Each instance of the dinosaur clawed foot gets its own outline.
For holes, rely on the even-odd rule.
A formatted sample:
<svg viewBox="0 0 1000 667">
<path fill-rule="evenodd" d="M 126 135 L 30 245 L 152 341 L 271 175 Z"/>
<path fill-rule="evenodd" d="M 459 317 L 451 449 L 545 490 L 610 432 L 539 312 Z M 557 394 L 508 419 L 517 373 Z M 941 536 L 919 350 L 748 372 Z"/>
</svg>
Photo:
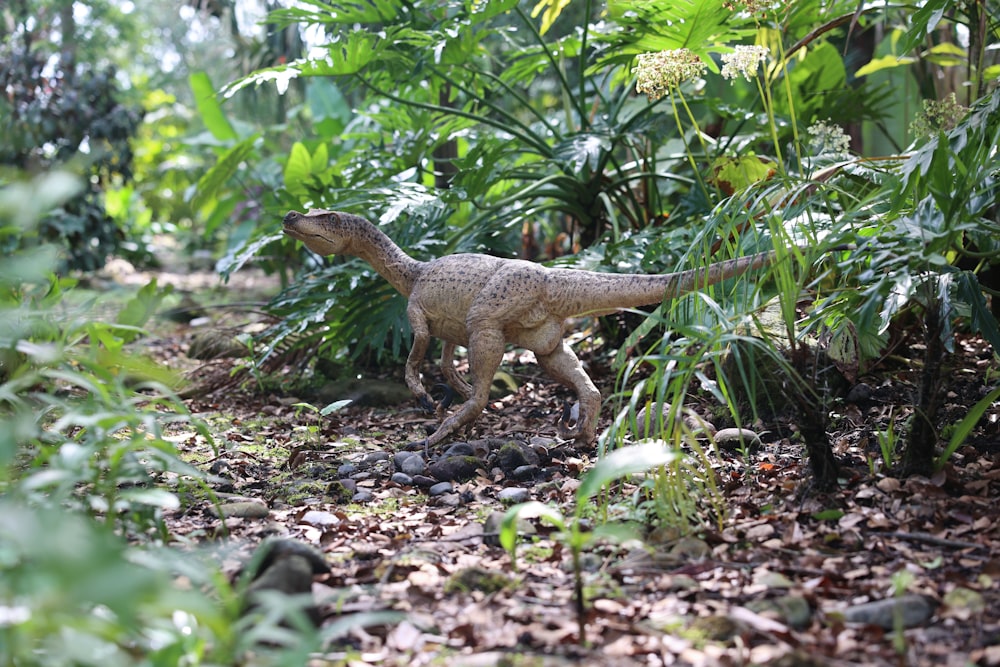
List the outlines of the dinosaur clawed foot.
<svg viewBox="0 0 1000 667">
<path fill-rule="evenodd" d="M 421 409 L 430 414 L 434 414 L 440 418 L 443 416 L 444 412 L 454 401 L 456 393 L 454 389 L 448 385 L 442 383 L 433 386 L 430 395 L 425 394 L 420 396 L 418 400 Z"/>
<path fill-rule="evenodd" d="M 568 440 L 576 439 L 582 432 L 584 425 L 584 421 L 580 419 L 580 403 L 565 403 L 562 414 L 557 424 L 557 431 L 560 438 Z"/>
</svg>

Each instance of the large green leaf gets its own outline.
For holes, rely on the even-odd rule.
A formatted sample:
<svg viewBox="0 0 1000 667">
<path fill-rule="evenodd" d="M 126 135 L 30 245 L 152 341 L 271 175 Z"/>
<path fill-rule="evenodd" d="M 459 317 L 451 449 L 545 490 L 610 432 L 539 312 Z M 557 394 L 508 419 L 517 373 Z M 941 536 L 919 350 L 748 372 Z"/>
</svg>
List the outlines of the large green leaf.
<svg viewBox="0 0 1000 667">
<path fill-rule="evenodd" d="M 710 68 L 716 69 L 709 53 L 721 44 L 739 40 L 748 32 L 741 22 L 741 14 L 728 9 L 726 0 L 610 0 L 608 4 L 608 15 L 624 29 L 611 35 L 609 41 L 615 46 L 602 62 L 628 62 L 638 53 L 687 48 L 700 56 Z"/>
<path fill-rule="evenodd" d="M 615 450 L 597 462 L 593 468 L 585 474 L 577 491 L 577 504 L 584 504 L 610 483 L 628 475 L 645 472 L 665 465 L 678 459 L 681 455 L 661 440 L 650 440 Z"/>
<path fill-rule="evenodd" d="M 308 150 L 301 142 L 294 142 L 285 164 L 284 175 L 285 186 L 292 195 L 302 196 L 307 194 L 306 184 L 312 174 L 312 159 Z"/>
<path fill-rule="evenodd" d="M 238 135 L 223 111 L 219 102 L 216 91 L 207 73 L 203 72 L 195 72 L 190 75 L 189 81 L 199 112 L 206 127 L 217 140 L 224 141 L 230 141 L 238 139 Z"/>
<path fill-rule="evenodd" d="M 407 12 L 401 0 L 366 0 L 338 1 L 333 6 L 326 0 L 301 0 L 296 7 L 275 10 L 269 13 L 268 22 L 281 26 L 285 26 L 303 23 L 318 25 L 352 25 L 360 23 L 386 23 L 396 18 L 403 12 Z M 315 7 L 315 10 L 307 9 L 308 6 Z"/>
<path fill-rule="evenodd" d="M 192 206 L 197 209 L 202 207 L 218 195 L 223 186 L 240 170 L 242 164 L 253 151 L 258 138 L 256 134 L 245 139 L 228 150 L 221 156 L 217 163 L 200 178 L 196 187 L 196 193 L 192 201 Z"/>
</svg>

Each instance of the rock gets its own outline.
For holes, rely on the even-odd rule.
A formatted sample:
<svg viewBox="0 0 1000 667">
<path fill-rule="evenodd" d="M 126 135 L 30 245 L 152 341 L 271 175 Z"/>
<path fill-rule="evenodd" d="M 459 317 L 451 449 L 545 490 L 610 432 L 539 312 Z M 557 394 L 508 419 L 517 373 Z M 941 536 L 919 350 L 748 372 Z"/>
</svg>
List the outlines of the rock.
<svg viewBox="0 0 1000 667">
<path fill-rule="evenodd" d="M 933 616 L 936 606 L 931 599 L 922 595 L 912 594 L 900 596 L 851 606 L 844 610 L 843 615 L 845 622 L 869 625 L 875 625 L 887 630 L 893 630 L 898 622 L 904 629 L 923 625 Z"/>
<path fill-rule="evenodd" d="M 230 332 L 221 330 L 212 329 L 197 333 L 192 339 L 188 348 L 187 356 L 192 359 L 205 360 L 223 358 L 243 357 L 250 354 L 249 349 Z"/>
<path fill-rule="evenodd" d="M 762 441 L 757 433 L 749 429 L 741 428 L 725 428 L 717 431 L 714 435 L 714 440 L 719 447 L 726 449 L 738 449 L 743 446 L 748 451 L 752 451 L 758 448 L 762 445 Z"/>
<path fill-rule="evenodd" d="M 404 451 L 399 451 L 393 454 L 392 458 L 393 464 L 397 470 L 402 470 L 402 465 L 405 460 L 413 456 L 417 456 L 418 452 L 402 450 Z"/>
<path fill-rule="evenodd" d="M 402 472 L 396 472 L 391 476 L 390 480 L 394 483 L 398 484 L 402 486 L 409 486 L 413 485 L 413 478 L 410 476 Z"/>
<path fill-rule="evenodd" d="M 441 459 L 428 466 L 428 474 L 439 481 L 466 481 L 476 476 L 479 469 L 485 465 L 482 460 L 473 456 L 456 456 L 452 455 Z"/>
<path fill-rule="evenodd" d="M 261 518 L 267 517 L 269 513 L 268 507 L 259 501 L 237 501 L 233 502 L 222 503 L 219 506 L 210 508 L 210 511 L 218 517 Z"/>
<path fill-rule="evenodd" d="M 493 512 L 484 520 L 483 531 L 483 542 L 488 546 L 496 547 L 500 546 L 499 533 L 505 514 L 502 512 Z"/>
<path fill-rule="evenodd" d="M 851 387 L 845 398 L 845 403 L 856 404 L 856 405 L 865 403 L 871 399 L 872 394 L 872 390 L 871 386 L 863 382 L 860 382 Z"/>
<path fill-rule="evenodd" d="M 530 498 L 530 493 L 528 489 L 520 487 L 508 487 L 500 490 L 497 497 L 500 502 L 509 505 L 517 504 L 527 502 Z"/>
<path fill-rule="evenodd" d="M 696 637 L 712 641 L 727 642 L 733 639 L 741 630 L 740 624 L 728 616 L 720 615 L 698 617 L 692 622 L 687 631 Z"/>
<path fill-rule="evenodd" d="M 530 465 L 523 465 L 515 468 L 511 476 L 514 479 L 520 481 L 529 480 L 533 479 L 539 475 L 542 469 L 537 465 Z"/>
<path fill-rule="evenodd" d="M 272 539 L 261 544 L 250 562 L 251 582 L 247 589 L 243 603 L 243 614 L 249 614 L 259 610 L 262 616 L 265 612 L 261 608 L 268 603 L 268 598 L 261 593 L 272 594 L 277 593 L 289 596 L 311 595 L 313 576 L 329 573 L 330 568 L 320 552 L 308 544 L 288 539 Z M 321 620 L 319 612 L 315 606 L 309 605 L 302 610 L 317 628 Z M 294 626 L 290 615 L 282 614 L 282 624 Z"/>
<path fill-rule="evenodd" d="M 428 490 L 428 494 L 431 496 L 438 496 L 449 493 L 453 490 L 453 485 L 449 481 L 444 481 L 432 485 Z"/>
<path fill-rule="evenodd" d="M 669 552 L 672 556 L 676 557 L 685 562 L 690 561 L 701 561 L 711 555 L 711 547 L 704 541 L 695 537 L 686 536 L 678 539 Z"/>
<path fill-rule="evenodd" d="M 506 476 L 512 476 L 515 469 L 528 465 L 538 465 L 540 461 L 539 455 L 527 444 L 515 441 L 509 441 L 502 445 L 496 455 L 496 464 L 503 472 Z"/>
<path fill-rule="evenodd" d="M 392 458 L 389 453 L 383 450 L 379 450 L 368 453 L 362 460 L 361 465 L 370 466 L 382 461 L 388 461 Z"/>
<path fill-rule="evenodd" d="M 435 479 L 426 475 L 413 475 L 413 485 L 424 488 L 428 488 L 436 484 L 438 482 Z"/>
<path fill-rule="evenodd" d="M 456 442 L 449 446 L 442 455 L 442 459 L 453 456 L 471 456 L 475 455 L 475 449 L 472 444 L 465 442 Z"/>
<path fill-rule="evenodd" d="M 357 489 L 357 484 L 355 480 L 346 478 L 344 479 L 340 479 L 332 483 L 328 488 L 327 495 L 334 498 L 345 496 L 349 497 L 355 493 Z"/>
<path fill-rule="evenodd" d="M 370 502 L 374 500 L 374 496 L 369 490 L 361 489 L 356 492 L 352 498 L 352 502 L 359 503 L 366 503 Z"/>
<path fill-rule="evenodd" d="M 470 567 L 459 571 L 452 575 L 445 583 L 444 592 L 450 594 L 478 591 L 489 595 L 500 591 L 513 584 L 513 579 L 505 573 L 493 571 L 477 567 Z"/>
<path fill-rule="evenodd" d="M 800 595 L 788 595 L 775 598 L 752 601 L 747 606 L 750 610 L 763 616 L 773 618 L 796 630 L 804 630 L 810 625 L 812 612 L 808 601 Z"/>
<path fill-rule="evenodd" d="M 404 459 L 399 469 L 402 473 L 411 476 L 423 474 L 427 470 L 427 465 L 423 458 L 420 454 L 412 454 L 412 455 Z"/>
<path fill-rule="evenodd" d="M 300 523 L 319 528 L 328 528 L 340 523 L 340 519 L 335 515 L 329 512 L 316 510 L 309 510 L 303 514 L 298 523 Z"/>
<path fill-rule="evenodd" d="M 337 475 L 342 478 L 348 478 L 352 475 L 357 472 L 358 468 L 354 463 L 344 463 L 338 467 L 337 471 Z"/>
</svg>

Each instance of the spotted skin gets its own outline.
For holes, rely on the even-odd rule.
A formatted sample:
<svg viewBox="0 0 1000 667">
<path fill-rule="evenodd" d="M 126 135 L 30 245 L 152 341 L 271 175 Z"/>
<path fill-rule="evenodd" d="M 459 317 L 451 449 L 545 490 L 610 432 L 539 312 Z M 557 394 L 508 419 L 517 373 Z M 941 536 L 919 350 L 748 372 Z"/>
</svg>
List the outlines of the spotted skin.
<svg viewBox="0 0 1000 667">
<path fill-rule="evenodd" d="M 423 263 L 410 257 L 369 221 L 351 214 L 312 209 L 308 213 L 288 212 L 283 221 L 284 232 L 320 255 L 353 255 L 367 262 L 408 300 L 407 313 L 414 335 L 405 370 L 406 384 L 423 405 L 434 404 L 420 380 L 419 370 L 433 336 L 444 341 L 442 364 L 445 379 L 465 400 L 424 443 L 430 448 L 476 420 L 488 402 L 490 386 L 508 344 L 533 351 L 541 367 L 554 379 L 576 392 L 580 410 L 574 424 L 560 420 L 560 435 L 586 445 L 595 441 L 601 395 L 563 338 L 568 317 L 605 314 L 619 310 L 659 303 L 772 263 L 773 251 L 712 264 L 707 267 L 669 274 L 614 274 L 546 267 L 536 263 L 477 254 L 454 254 Z M 470 382 L 463 381 L 454 368 L 454 347 L 467 347 Z"/>
</svg>

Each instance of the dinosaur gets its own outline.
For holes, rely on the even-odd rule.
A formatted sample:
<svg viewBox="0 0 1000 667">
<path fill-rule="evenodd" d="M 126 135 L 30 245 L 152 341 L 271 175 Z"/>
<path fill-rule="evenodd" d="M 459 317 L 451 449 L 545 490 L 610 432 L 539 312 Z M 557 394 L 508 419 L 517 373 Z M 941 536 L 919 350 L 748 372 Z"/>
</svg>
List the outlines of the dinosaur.
<svg viewBox="0 0 1000 667">
<path fill-rule="evenodd" d="M 422 444 L 427 449 L 475 422 L 489 400 L 489 389 L 508 343 L 532 351 L 546 374 L 575 392 L 580 406 L 575 420 L 566 414 L 557 423 L 560 437 L 588 445 L 595 440 L 601 402 L 600 393 L 563 337 L 568 317 L 606 314 L 624 309 L 659 303 L 770 264 L 776 256 L 772 250 L 681 272 L 665 274 L 614 274 L 544 266 L 533 262 L 471 253 L 452 254 L 425 262 L 410 257 L 376 226 L 358 215 L 314 209 L 305 214 L 291 210 L 283 219 L 283 232 L 318 254 L 356 256 L 367 262 L 408 300 L 407 313 L 414 337 L 405 368 L 405 382 L 424 408 L 435 406 L 420 378 L 420 368 L 432 336 L 443 340 L 442 372 L 446 380 L 465 400 Z M 460 377 L 453 363 L 456 345 L 467 348 L 471 384 Z"/>
</svg>

